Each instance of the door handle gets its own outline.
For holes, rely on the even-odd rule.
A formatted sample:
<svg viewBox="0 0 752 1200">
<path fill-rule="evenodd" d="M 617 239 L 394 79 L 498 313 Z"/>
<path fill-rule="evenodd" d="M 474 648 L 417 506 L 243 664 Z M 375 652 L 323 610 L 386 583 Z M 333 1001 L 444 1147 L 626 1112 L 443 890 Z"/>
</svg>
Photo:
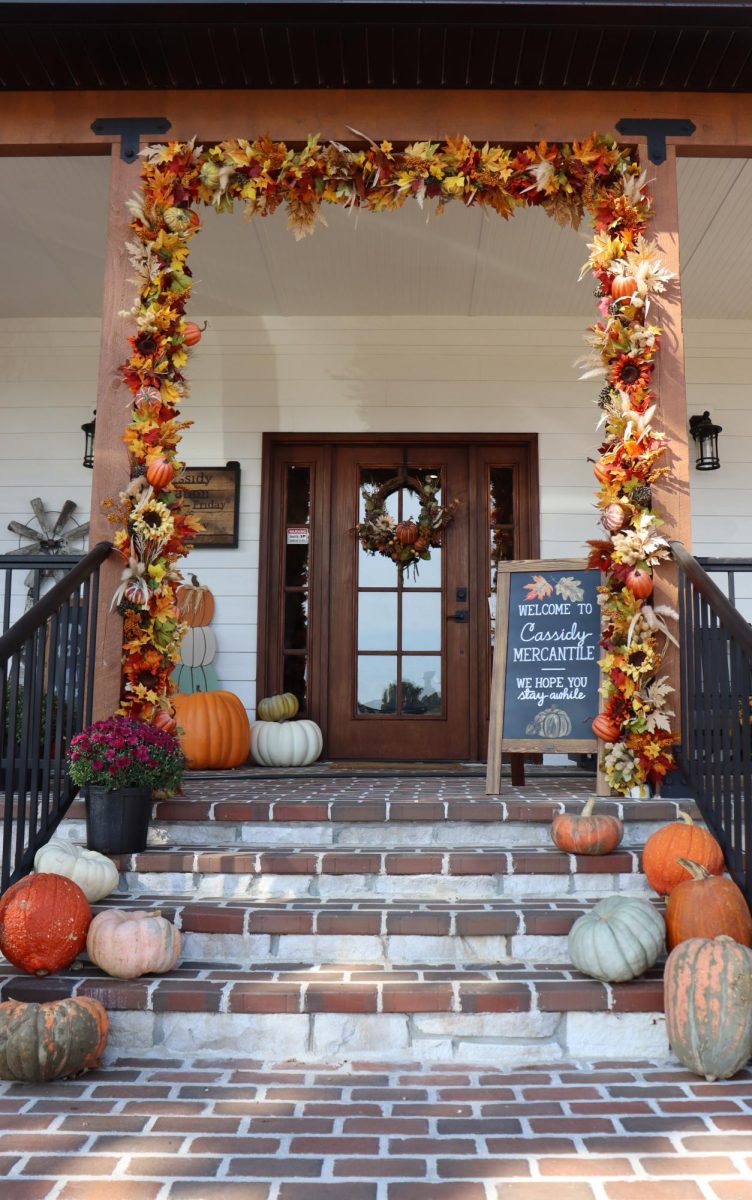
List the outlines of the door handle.
<svg viewBox="0 0 752 1200">
<path fill-rule="evenodd" d="M 469 623 L 469 610 L 466 609 L 462 610 L 458 610 L 448 616 L 448 619 L 453 620 L 458 623 Z"/>
</svg>

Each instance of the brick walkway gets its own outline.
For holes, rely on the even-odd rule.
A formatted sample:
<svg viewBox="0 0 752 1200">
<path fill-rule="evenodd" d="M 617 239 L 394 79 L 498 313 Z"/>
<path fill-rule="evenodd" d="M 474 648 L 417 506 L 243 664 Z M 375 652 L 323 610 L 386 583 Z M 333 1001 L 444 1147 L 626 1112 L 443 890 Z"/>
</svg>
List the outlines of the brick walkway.
<svg viewBox="0 0 752 1200">
<path fill-rule="evenodd" d="M 190 1062 L 125 1059 L 80 1080 L 44 1086 L 0 1084 L 0 1197 L 4 1200 L 346 1200 L 752 1200 L 752 1070 L 726 1082 L 706 1083 L 678 1068 L 645 1064 L 597 1064 L 584 1068 L 531 1068 L 509 1074 L 455 1064 L 424 1069 L 413 1063 L 289 1064 L 268 1068 L 253 1061 L 204 1057 Z"/>
</svg>

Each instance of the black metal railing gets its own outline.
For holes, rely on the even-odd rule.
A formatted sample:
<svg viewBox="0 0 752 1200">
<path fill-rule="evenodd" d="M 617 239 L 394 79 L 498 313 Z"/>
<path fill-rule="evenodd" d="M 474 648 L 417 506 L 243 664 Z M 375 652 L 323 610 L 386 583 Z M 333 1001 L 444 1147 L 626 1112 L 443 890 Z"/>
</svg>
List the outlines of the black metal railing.
<svg viewBox="0 0 752 1200">
<path fill-rule="evenodd" d="M 17 619 L 40 599 L 44 587 L 50 580 L 57 581 L 82 560 L 83 554 L 59 555 L 53 556 L 41 554 L 11 553 L 0 555 L 0 634 L 4 634 Z"/>
<path fill-rule="evenodd" d="M 698 556 L 697 561 L 709 575 L 725 577 L 725 593 L 732 605 L 739 608 L 746 617 L 752 613 L 752 558 L 704 557 Z"/>
<path fill-rule="evenodd" d="M 728 870 L 752 902 L 752 628 L 704 569 L 680 542 L 671 542 L 671 551 L 679 569 L 679 600 L 681 631 L 681 766 L 708 826 L 723 848 Z"/>
<path fill-rule="evenodd" d="M 0 796 L 3 800 L 2 848 L 0 871 L 0 892 L 31 868 L 36 850 L 49 839 L 76 795 L 65 770 L 65 756 L 71 736 L 91 720 L 95 651 L 99 569 L 113 548 L 106 541 L 98 544 L 0 635 Z"/>
</svg>

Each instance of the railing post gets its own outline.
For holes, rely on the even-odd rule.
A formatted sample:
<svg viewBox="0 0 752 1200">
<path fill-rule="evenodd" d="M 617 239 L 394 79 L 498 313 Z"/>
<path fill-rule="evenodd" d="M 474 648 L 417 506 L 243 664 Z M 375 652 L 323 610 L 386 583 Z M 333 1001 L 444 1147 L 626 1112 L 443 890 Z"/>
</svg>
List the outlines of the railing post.
<svg viewBox="0 0 752 1200">
<path fill-rule="evenodd" d="M 641 150 L 654 203 L 654 214 L 647 235 L 656 240 L 662 261 L 678 277 L 668 287 L 667 292 L 655 301 L 655 320 L 664 330 L 657 362 L 656 383 L 658 402 L 656 426 L 666 432 L 669 448 L 668 456 L 663 461 L 670 469 L 670 474 L 657 482 L 653 488 L 655 505 L 667 524 L 661 531 L 668 539 L 681 541 L 687 549 L 691 549 L 691 516 L 689 486 L 689 456 L 679 252 L 679 218 L 675 146 L 668 146 L 666 161 L 660 166 L 652 165 Z M 672 559 L 660 566 L 656 573 L 655 602 L 678 610 L 678 570 Z M 662 668 L 675 690 L 671 707 L 676 710 L 675 727 L 678 738 L 681 727 L 681 671 L 678 651 L 669 643 Z"/>
<path fill-rule="evenodd" d="M 129 474 L 128 458 L 122 438 L 127 422 L 128 393 L 116 370 L 128 355 L 126 336 L 133 326 L 119 314 L 132 307 L 135 285 L 127 279 L 132 273 L 125 246 L 129 236 L 129 213 L 125 203 L 140 184 L 138 167 L 121 161 L 119 142 L 112 145 L 105 273 L 101 331 L 93 478 L 92 483 L 90 548 L 101 540 L 110 540 L 114 531 L 101 509 L 102 500 L 117 496 L 127 485 Z M 119 704 L 121 671 L 122 621 L 118 614 L 108 610 L 124 564 L 114 554 L 101 568 L 98 599 L 96 665 L 94 680 L 93 718 L 101 719 L 113 713 Z"/>
</svg>

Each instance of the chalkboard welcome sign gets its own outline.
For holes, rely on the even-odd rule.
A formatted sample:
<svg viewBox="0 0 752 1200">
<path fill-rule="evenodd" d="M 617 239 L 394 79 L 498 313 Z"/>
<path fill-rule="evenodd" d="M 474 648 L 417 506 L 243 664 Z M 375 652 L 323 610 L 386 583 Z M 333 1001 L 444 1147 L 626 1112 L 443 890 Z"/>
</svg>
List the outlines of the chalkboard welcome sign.
<svg viewBox="0 0 752 1200">
<path fill-rule="evenodd" d="M 498 565 L 495 640 L 490 719 L 487 793 L 499 794 L 502 750 L 511 753 L 561 751 L 584 753 L 596 750 L 598 744 L 591 731 L 591 723 L 599 710 L 600 609 L 597 602 L 598 570 L 588 570 L 580 560 L 502 562 Z"/>
</svg>

